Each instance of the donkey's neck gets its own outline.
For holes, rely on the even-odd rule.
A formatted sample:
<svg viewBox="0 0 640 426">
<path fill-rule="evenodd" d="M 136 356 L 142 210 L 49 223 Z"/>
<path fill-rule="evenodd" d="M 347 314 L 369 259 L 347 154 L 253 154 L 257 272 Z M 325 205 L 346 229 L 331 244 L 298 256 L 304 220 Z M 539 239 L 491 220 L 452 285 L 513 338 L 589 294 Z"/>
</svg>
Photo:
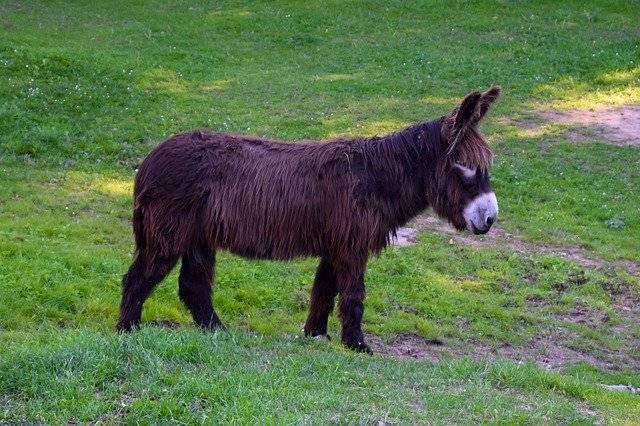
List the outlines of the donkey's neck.
<svg viewBox="0 0 640 426">
<path fill-rule="evenodd" d="M 426 185 L 430 183 L 434 174 L 437 157 L 441 149 L 441 119 L 415 125 L 388 136 L 370 139 L 365 142 L 364 150 L 368 165 L 367 170 L 379 212 L 386 226 L 391 229 L 401 226 L 427 208 L 429 204 Z"/>
</svg>

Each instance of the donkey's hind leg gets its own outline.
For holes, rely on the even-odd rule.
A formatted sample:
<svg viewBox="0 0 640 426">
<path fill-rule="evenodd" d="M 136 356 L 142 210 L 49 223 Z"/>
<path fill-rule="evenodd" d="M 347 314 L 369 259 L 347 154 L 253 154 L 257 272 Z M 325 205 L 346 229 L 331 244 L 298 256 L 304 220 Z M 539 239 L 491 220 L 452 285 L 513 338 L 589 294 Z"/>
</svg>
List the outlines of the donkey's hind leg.
<svg viewBox="0 0 640 426">
<path fill-rule="evenodd" d="M 146 256 L 146 252 L 140 252 L 127 272 L 124 276 L 122 283 L 122 298 L 120 308 L 120 314 L 117 326 L 118 331 L 129 331 L 139 326 L 143 304 L 157 284 L 162 281 L 175 265 L 177 261 L 178 256 L 166 257 L 158 257 Z"/>
<path fill-rule="evenodd" d="M 315 278 L 312 290 L 308 316 L 304 329 L 305 336 L 324 336 L 328 337 L 327 330 L 328 317 L 334 306 L 334 300 L 337 293 L 336 280 L 334 269 L 328 259 L 322 258 L 316 272 Z"/>
<path fill-rule="evenodd" d="M 215 254 L 209 247 L 201 245 L 190 248 L 183 256 L 179 280 L 179 297 L 185 304 L 190 311 L 196 324 L 201 327 L 207 329 L 218 328 L 224 329 L 223 325 L 213 308 L 212 301 L 212 283 L 214 274 Z"/>
</svg>

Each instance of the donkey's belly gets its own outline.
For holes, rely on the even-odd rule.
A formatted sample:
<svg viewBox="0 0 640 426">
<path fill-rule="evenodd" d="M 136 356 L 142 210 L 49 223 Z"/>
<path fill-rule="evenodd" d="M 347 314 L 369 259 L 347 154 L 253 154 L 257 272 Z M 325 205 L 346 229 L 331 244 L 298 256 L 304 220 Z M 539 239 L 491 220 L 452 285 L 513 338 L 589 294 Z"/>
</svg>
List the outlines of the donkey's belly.
<svg viewBox="0 0 640 426">
<path fill-rule="evenodd" d="M 286 260 L 303 257 L 320 256 L 325 252 L 324 245 L 324 237 L 321 232 L 313 232 L 309 229 L 302 231 L 298 229 L 282 228 L 268 232 L 257 227 L 228 227 L 222 232 L 218 232 L 214 246 L 219 249 L 226 250 L 243 257 L 251 259 Z"/>
<path fill-rule="evenodd" d="M 222 245 L 217 248 L 229 251 L 234 254 L 249 259 L 278 260 L 289 260 L 302 257 L 321 256 L 321 251 L 310 247 L 282 247 L 277 244 L 262 244 L 264 245 L 240 246 L 229 245 L 227 246 Z"/>
</svg>

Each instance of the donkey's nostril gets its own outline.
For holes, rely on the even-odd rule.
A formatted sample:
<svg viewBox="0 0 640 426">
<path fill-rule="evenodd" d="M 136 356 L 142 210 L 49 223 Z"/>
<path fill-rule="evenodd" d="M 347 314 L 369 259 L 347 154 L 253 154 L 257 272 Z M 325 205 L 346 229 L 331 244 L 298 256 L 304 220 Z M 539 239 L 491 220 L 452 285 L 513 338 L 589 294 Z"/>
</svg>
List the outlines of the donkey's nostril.
<svg viewBox="0 0 640 426">
<path fill-rule="evenodd" d="M 486 218 L 486 222 L 487 226 L 491 227 L 490 226 L 494 223 L 495 218 L 492 216 L 490 216 Z"/>
</svg>

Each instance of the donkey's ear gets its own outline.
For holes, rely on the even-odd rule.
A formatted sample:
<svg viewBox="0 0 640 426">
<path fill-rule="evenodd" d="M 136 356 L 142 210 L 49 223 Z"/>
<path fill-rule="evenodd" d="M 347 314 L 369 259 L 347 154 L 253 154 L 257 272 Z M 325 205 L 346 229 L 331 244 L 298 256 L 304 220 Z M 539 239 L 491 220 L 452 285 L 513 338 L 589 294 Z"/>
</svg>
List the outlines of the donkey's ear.
<svg viewBox="0 0 640 426">
<path fill-rule="evenodd" d="M 475 91 L 466 96 L 458 107 L 456 113 L 454 127 L 456 130 L 460 130 L 472 121 L 476 113 L 476 109 L 479 102 L 482 96 L 481 92 Z"/>
<path fill-rule="evenodd" d="M 480 121 L 486 113 L 491 105 L 500 97 L 501 92 L 501 88 L 498 86 L 492 86 L 491 88 L 482 94 L 480 99 L 478 103 L 478 113 L 475 119 L 476 123 Z"/>
</svg>

